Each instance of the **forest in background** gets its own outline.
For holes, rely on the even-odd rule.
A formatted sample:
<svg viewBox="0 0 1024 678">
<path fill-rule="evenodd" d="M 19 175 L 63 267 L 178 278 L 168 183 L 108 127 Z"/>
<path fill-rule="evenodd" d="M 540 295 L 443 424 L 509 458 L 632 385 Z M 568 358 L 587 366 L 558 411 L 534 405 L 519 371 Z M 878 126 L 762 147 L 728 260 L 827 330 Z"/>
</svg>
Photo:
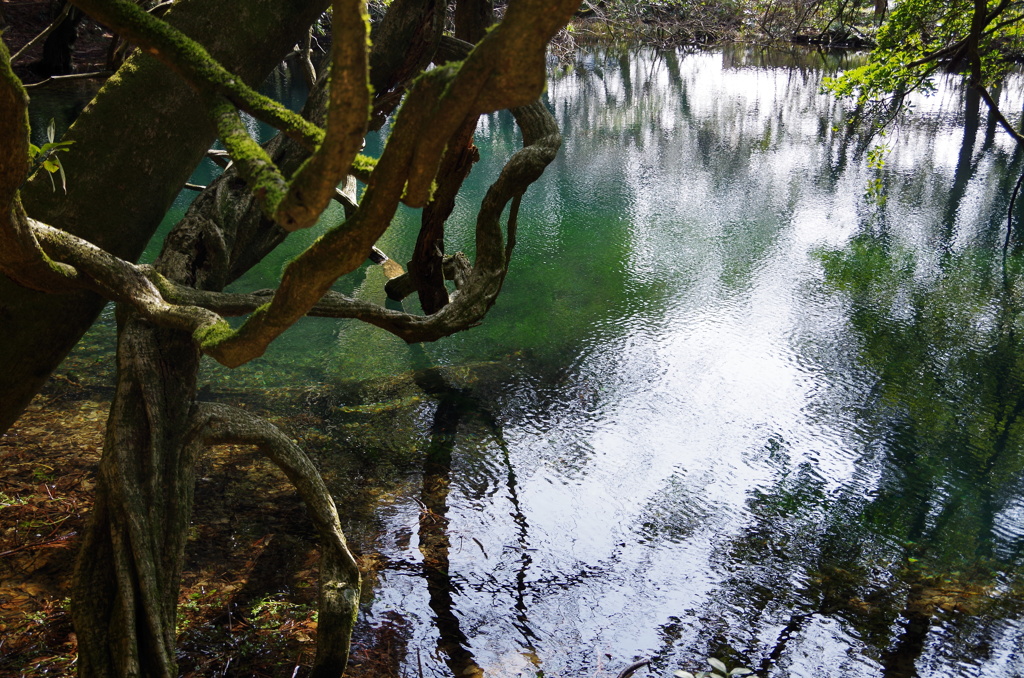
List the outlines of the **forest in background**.
<svg viewBox="0 0 1024 678">
<path fill-rule="evenodd" d="M 705 45 L 727 42 L 769 43 L 780 42 L 853 48 L 870 48 L 874 46 L 878 27 L 891 9 L 885 0 L 596 0 L 584 2 L 572 21 L 553 42 L 552 50 L 567 56 L 577 43 L 640 42 L 654 46 Z M 55 30 L 44 38 L 48 45 L 35 63 L 49 62 L 41 71 L 50 76 L 90 70 L 108 72 L 116 68 L 125 56 L 123 42 L 86 18 L 64 12 L 64 3 L 53 0 L 6 0 L 0 7 L 0 29 L 5 30 L 12 45 L 20 46 L 52 24 Z M 377 0 L 368 4 L 371 17 L 378 19 L 385 14 L 391 0 Z M 323 38 L 329 38 L 327 24 L 321 24 L 320 39 L 312 46 L 323 48 Z M 499 16 L 508 0 L 493 3 Z"/>
<path fill-rule="evenodd" d="M 584 40 L 640 40 L 655 45 L 706 44 L 737 41 L 760 43 L 781 41 L 842 47 L 869 47 L 873 45 L 875 32 L 888 11 L 886 0 L 650 0 L 642 2 L 627 0 L 586 1 L 568 31 Z"/>
</svg>

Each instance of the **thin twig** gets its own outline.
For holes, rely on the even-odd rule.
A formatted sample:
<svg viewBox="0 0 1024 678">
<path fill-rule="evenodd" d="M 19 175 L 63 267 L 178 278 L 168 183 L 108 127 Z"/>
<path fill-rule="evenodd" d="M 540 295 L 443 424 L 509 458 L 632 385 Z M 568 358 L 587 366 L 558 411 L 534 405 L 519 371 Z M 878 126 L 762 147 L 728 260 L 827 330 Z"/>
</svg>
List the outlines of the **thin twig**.
<svg viewBox="0 0 1024 678">
<path fill-rule="evenodd" d="M 227 169 L 230 164 L 231 157 L 226 151 L 219 149 L 209 149 L 207 152 L 206 157 L 223 169 Z"/>
<path fill-rule="evenodd" d="M 14 548 L 0 553 L 0 558 L 25 550 L 29 550 L 49 545 L 55 543 L 65 541 L 77 535 L 77 532 L 74 531 L 62 536 L 33 543 Z"/>
<path fill-rule="evenodd" d="M 59 24 L 68 16 L 72 8 L 72 4 L 68 1 L 61 12 L 55 20 L 41 32 L 33 38 L 19 50 L 10 58 L 11 63 L 18 59 L 22 54 L 33 47 L 45 38 L 56 29 Z"/>
<path fill-rule="evenodd" d="M 310 27 L 306 34 L 303 46 L 300 52 L 301 62 L 307 85 L 311 90 L 315 86 L 317 79 L 317 75 L 316 70 L 313 64 L 311 55 L 313 39 L 313 27 Z"/>
<path fill-rule="evenodd" d="M 155 16 L 162 17 L 173 5 L 176 0 L 167 0 L 150 8 L 147 12 Z"/>
<path fill-rule="evenodd" d="M 54 76 L 49 77 L 44 80 L 37 83 L 26 84 L 23 86 L 27 89 L 39 87 L 57 82 L 85 79 L 107 78 L 114 74 L 114 71 L 105 70 L 85 73 Z"/>
</svg>

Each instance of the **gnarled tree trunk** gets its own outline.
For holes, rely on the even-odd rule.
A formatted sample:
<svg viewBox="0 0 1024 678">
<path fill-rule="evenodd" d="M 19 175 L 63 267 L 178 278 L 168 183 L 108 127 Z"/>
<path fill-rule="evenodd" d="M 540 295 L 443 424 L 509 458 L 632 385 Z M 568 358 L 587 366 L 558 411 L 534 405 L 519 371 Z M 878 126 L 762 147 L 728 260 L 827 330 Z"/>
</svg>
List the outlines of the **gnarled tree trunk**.
<svg viewBox="0 0 1024 678">
<path fill-rule="evenodd" d="M 304 497 L 320 533 L 324 556 L 321 563 L 321 612 L 316 675 L 324 678 L 342 675 L 359 596 L 359 571 L 345 544 L 334 504 L 314 467 L 294 444 L 270 425 L 234 408 L 195 402 L 200 354 L 190 333 L 155 327 L 128 308 L 119 308 L 119 319 L 116 391 L 108 421 L 93 510 L 76 565 L 73 590 L 73 615 L 79 642 L 79 673 L 80 677 L 175 676 L 175 620 L 184 552 L 193 503 L 196 460 L 210 444 L 230 442 L 259 445 L 285 472 Z M 169 279 L 201 289 L 218 291 L 281 242 L 286 233 L 263 217 L 247 186 L 231 170 L 200 195 L 168 240 L 156 266 Z M 309 152 L 280 138 L 270 144 L 278 163 L 285 169 L 296 167 Z M 322 113 L 325 101 L 322 87 L 314 92 L 307 108 Z"/>
<path fill-rule="evenodd" d="M 309 152 L 286 145 L 273 160 L 248 136 L 232 103 L 201 96 L 181 119 L 201 122 L 205 111 L 216 110 L 222 136 L 246 181 L 228 173 L 202 194 L 168 240 L 155 268 L 134 266 L 116 257 L 145 243 L 144 218 L 160 200 L 150 196 L 147 208 L 124 204 L 125 195 L 85 195 L 30 210 L 31 216 L 92 237 L 102 249 L 24 214 L 17 191 L 27 166 L 27 127 L 10 136 L 12 158 L 26 158 L 12 180 L 2 182 L 8 209 L 1 234 L 15 245 L 4 252 L 4 272 L 38 289 L 53 289 L 50 277 L 86 285 L 120 302 L 117 385 L 100 470 L 96 505 L 76 566 L 73 604 L 82 676 L 174 676 L 175 607 L 194 490 L 195 460 L 208 445 L 227 442 L 255 444 L 285 471 L 309 507 L 323 544 L 316 678 L 334 678 L 344 671 L 358 599 L 359 571 L 342 535 L 336 509 L 317 471 L 296 445 L 271 425 L 236 409 L 195 402 L 199 348 L 230 366 L 252 359 L 297 318 L 315 312 L 370 321 L 410 341 L 433 340 L 473 326 L 493 304 L 508 270 L 521 197 L 555 156 L 561 140 L 553 116 L 536 98 L 543 87 L 543 49 L 547 39 L 574 8 L 572 0 L 563 0 L 552 14 L 540 0 L 524 0 L 510 8 L 506 23 L 472 46 L 451 38 L 443 51 L 438 31 L 424 29 L 412 62 L 431 58 L 435 47 L 456 61 L 416 79 L 379 163 L 352 162 L 366 126 L 364 114 L 368 103 L 363 5 L 359 0 L 335 0 L 335 15 L 349 13 L 335 28 L 330 116 L 326 131 L 258 99 L 187 37 L 150 18 L 129 1 L 75 0 L 187 75 L 202 91 L 227 89 L 258 115 L 266 115 L 316 149 L 291 177 L 293 167 Z M 439 163 L 452 182 L 441 176 L 437 217 L 442 222 L 468 163 L 442 163 L 445 148 L 468 149 L 476 115 L 511 105 L 525 145 L 512 156 L 483 199 L 477 220 L 477 263 L 452 257 L 458 295 L 429 317 L 403 313 L 350 299 L 329 290 L 337 276 L 352 270 L 387 227 L 400 199 L 412 206 L 428 204 Z M 223 295 L 223 286 L 267 253 L 288 229 L 311 225 L 349 172 L 368 179 L 367 193 L 344 225 L 329 230 L 287 268 L 269 304 L 259 294 Z M 93 139 L 126 135 L 111 113 L 110 100 L 122 102 L 116 83 L 92 108 Z M 160 163 L 146 154 L 143 167 L 126 170 L 117 162 L 106 187 L 149 185 L 137 180 Z M 71 176 L 99 152 L 94 143 L 64 167 Z M 24 111 L 24 93 L 14 80 L 2 93 L 11 95 L 8 108 Z M 252 314 L 236 332 L 214 308 Z M 396 93 L 405 87 L 403 58 L 388 76 Z M 163 180 L 175 176 L 191 149 L 186 149 Z M 394 4 L 410 12 L 424 8 L 411 1 Z M 160 133 L 162 119 L 152 129 L 140 123 L 132 129 Z M 114 229 L 97 227 L 114 213 Z M 425 16 L 438 16 L 438 4 L 430 4 Z M 129 74 L 146 63 L 126 65 Z M 500 220 L 510 204 L 504 232 Z"/>
<path fill-rule="evenodd" d="M 97 483 L 95 505 L 77 560 L 73 593 L 73 616 L 79 643 L 79 675 L 84 677 L 137 676 L 175 676 L 175 616 L 185 541 L 192 506 L 196 445 L 186 445 L 190 411 L 193 405 L 199 354 L 188 334 L 157 329 L 122 308 L 119 323 L 117 391 L 111 409 Z"/>
<path fill-rule="evenodd" d="M 63 139 L 76 142 L 61 158 L 68 180 L 67 194 L 55 197 L 49 179 L 38 173 L 21 192 L 28 215 L 86 239 L 123 259 L 134 261 L 144 249 L 173 200 L 217 134 L 200 96 L 177 75 L 149 56 L 137 53 L 107 84 Z M 0 432 L 6 431 L 99 314 L 106 300 L 88 291 L 56 295 L 26 289 L 0 275 L 0 393 Z M 327 0 L 180 0 L 166 19 L 205 45 L 214 57 L 249 83 L 260 83 L 327 6 Z"/>
</svg>

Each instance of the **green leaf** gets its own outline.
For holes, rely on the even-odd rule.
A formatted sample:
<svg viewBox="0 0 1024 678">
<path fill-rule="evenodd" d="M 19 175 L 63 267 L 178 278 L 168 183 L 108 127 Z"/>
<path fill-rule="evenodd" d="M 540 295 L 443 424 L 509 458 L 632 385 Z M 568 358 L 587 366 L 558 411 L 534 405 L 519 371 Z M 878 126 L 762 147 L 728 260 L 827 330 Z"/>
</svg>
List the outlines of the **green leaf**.
<svg viewBox="0 0 1024 678">
<path fill-rule="evenodd" d="M 752 674 L 753 670 L 743 667 L 737 667 L 730 671 L 729 674 L 731 676 L 742 676 Z"/>
<path fill-rule="evenodd" d="M 683 670 L 676 670 L 673 675 L 677 678 L 695 678 L 694 674 L 690 672 Z"/>
<path fill-rule="evenodd" d="M 43 161 L 43 166 L 48 172 L 53 173 L 57 172 L 60 167 L 59 161 L 52 159 L 47 159 Z"/>
<path fill-rule="evenodd" d="M 716 670 L 724 674 L 728 671 L 724 663 L 718 659 L 713 657 L 707 659 L 708 663 Z"/>
<path fill-rule="evenodd" d="M 52 143 L 55 138 L 55 121 L 52 117 L 48 124 L 47 130 L 47 134 L 48 140 Z"/>
</svg>

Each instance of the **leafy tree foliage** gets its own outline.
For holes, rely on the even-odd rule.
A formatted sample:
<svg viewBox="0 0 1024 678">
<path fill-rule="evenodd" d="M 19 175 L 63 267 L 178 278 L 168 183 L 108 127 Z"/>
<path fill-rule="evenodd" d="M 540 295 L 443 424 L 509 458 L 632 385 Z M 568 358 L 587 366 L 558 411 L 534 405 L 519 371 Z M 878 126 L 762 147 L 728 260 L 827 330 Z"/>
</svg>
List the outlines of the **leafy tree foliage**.
<svg viewBox="0 0 1024 678">
<path fill-rule="evenodd" d="M 1011 64 L 1024 48 L 1024 3 L 1017 0 L 954 0 L 948 3 L 929 0 L 901 0 L 877 32 L 877 44 L 868 63 L 827 82 L 827 86 L 835 95 L 855 100 L 859 108 L 878 124 L 885 124 L 898 113 L 910 92 L 934 92 L 936 77 L 945 72 L 959 75 L 978 92 L 1005 130 L 1019 143 L 1024 143 L 1018 128 L 1004 116 L 991 92 L 1002 80 Z"/>
</svg>

